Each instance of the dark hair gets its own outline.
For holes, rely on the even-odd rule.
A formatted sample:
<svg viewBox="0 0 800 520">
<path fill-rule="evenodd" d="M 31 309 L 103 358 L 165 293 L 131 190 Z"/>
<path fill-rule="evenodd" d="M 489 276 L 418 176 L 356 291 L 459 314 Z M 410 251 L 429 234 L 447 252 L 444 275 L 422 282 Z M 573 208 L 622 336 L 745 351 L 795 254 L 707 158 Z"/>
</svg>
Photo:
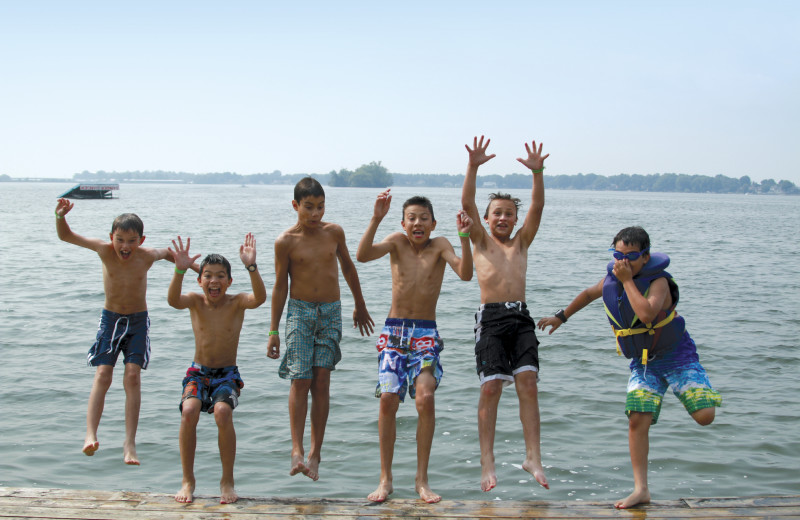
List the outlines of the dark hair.
<svg viewBox="0 0 800 520">
<path fill-rule="evenodd" d="M 302 179 L 297 183 L 294 189 L 294 200 L 299 203 L 304 198 L 312 196 L 317 197 L 325 197 L 325 193 L 321 184 L 315 179 L 309 176 Z"/>
<path fill-rule="evenodd" d="M 488 212 L 492 201 L 497 200 L 508 200 L 514 203 L 517 215 L 519 211 L 520 205 L 521 202 L 519 198 L 513 197 L 510 194 L 498 192 L 496 193 L 491 193 L 488 197 L 490 201 L 486 208 L 483 218 L 485 219 L 488 218 Z"/>
<path fill-rule="evenodd" d="M 625 228 L 618 232 L 613 241 L 610 247 L 615 247 L 617 243 L 622 240 L 623 244 L 631 246 L 638 245 L 641 252 L 650 247 L 650 241 L 648 233 L 641 226 L 633 226 Z"/>
<path fill-rule="evenodd" d="M 403 216 L 402 220 L 404 221 L 405 213 L 406 208 L 411 205 L 417 205 L 425 207 L 429 211 L 431 215 L 431 219 L 435 222 L 435 218 L 433 209 L 431 201 L 427 197 L 421 196 L 414 196 L 405 201 L 402 208 L 403 212 Z"/>
<path fill-rule="evenodd" d="M 223 256 L 219 254 L 208 254 L 202 261 L 200 265 L 200 271 L 199 269 L 198 279 L 201 277 L 205 266 L 209 264 L 214 265 L 223 265 L 228 275 L 228 279 L 232 279 L 231 270 L 231 266 L 228 260 Z"/>
<path fill-rule="evenodd" d="M 124 213 L 115 218 L 112 224 L 111 232 L 112 234 L 117 230 L 138 232 L 139 237 L 143 237 L 143 222 L 135 213 Z"/>
</svg>

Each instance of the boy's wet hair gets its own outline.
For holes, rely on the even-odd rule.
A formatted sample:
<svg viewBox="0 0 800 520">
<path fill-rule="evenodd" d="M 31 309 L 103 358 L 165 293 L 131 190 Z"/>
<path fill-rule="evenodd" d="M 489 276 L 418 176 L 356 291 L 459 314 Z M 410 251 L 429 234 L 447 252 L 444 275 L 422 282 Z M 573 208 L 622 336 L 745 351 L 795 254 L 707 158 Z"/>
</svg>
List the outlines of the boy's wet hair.
<svg viewBox="0 0 800 520">
<path fill-rule="evenodd" d="M 402 220 L 404 221 L 405 215 L 405 211 L 408 206 L 415 205 L 423 206 L 430 212 L 432 221 L 436 222 L 434 212 L 431 201 L 427 197 L 421 196 L 413 196 L 404 202 L 402 210 L 403 214 Z"/>
<path fill-rule="evenodd" d="M 133 231 L 138 233 L 139 237 L 143 237 L 143 221 L 135 213 L 124 213 L 115 218 L 112 224 L 111 233 L 113 234 L 116 230 L 127 231 Z"/>
<path fill-rule="evenodd" d="M 294 200 L 299 203 L 306 197 L 325 197 L 325 193 L 321 184 L 315 179 L 311 177 L 305 177 L 297 183 L 294 189 Z"/>
<path fill-rule="evenodd" d="M 231 270 L 231 266 L 228 260 L 223 256 L 219 254 L 209 254 L 201 261 L 198 277 L 199 280 L 203 273 L 205 266 L 209 264 L 214 265 L 223 265 L 228 275 L 228 279 L 232 279 Z"/>
<path fill-rule="evenodd" d="M 516 212 L 516 216 L 518 216 L 521 201 L 519 198 L 513 197 L 507 193 L 495 192 L 497 193 L 491 193 L 488 197 L 490 201 L 486 208 L 483 218 L 485 219 L 488 218 L 488 211 L 492 201 L 497 200 L 508 200 L 514 203 Z"/>
<path fill-rule="evenodd" d="M 616 247 L 617 242 L 622 241 L 624 245 L 632 246 L 639 245 L 639 251 L 642 251 L 650 247 L 650 241 L 648 233 L 641 226 L 632 226 L 623 229 L 617 233 L 610 247 Z"/>
</svg>

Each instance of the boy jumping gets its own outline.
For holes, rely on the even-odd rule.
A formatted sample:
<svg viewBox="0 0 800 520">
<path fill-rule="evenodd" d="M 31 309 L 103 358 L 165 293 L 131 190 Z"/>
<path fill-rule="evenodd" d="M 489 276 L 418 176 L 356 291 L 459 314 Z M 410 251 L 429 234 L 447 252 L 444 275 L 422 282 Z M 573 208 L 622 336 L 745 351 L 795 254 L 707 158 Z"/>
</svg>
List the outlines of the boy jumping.
<svg viewBox="0 0 800 520">
<path fill-rule="evenodd" d="M 330 375 L 341 358 L 341 310 L 338 265 L 356 301 L 353 315 L 354 327 L 358 327 L 362 335 L 373 332 L 374 323 L 367 310 L 362 294 L 358 276 L 346 244 L 344 231 L 339 225 L 321 221 L 325 211 L 325 193 L 319 182 L 307 176 L 295 185 L 292 205 L 297 214 L 297 223 L 278 236 L 275 242 L 275 270 L 276 280 L 272 294 L 271 320 L 266 355 L 274 360 L 280 357 L 279 323 L 288 295 L 289 299 L 286 324 L 287 348 L 279 369 L 280 378 L 290 379 L 289 412 L 292 443 L 290 476 L 302 473 L 314 481 L 318 480 L 322 445 L 329 409 Z M 308 394 L 312 396 L 311 417 L 311 447 L 308 458 L 304 460 L 303 438 L 308 407 Z"/>
<path fill-rule="evenodd" d="M 124 464 L 139 465 L 135 442 L 141 402 L 141 370 L 146 369 L 150 360 L 149 321 L 146 299 L 147 272 L 155 261 L 166 259 L 172 261 L 167 248 L 155 249 L 140 246 L 145 240 L 142 220 L 132 212 L 120 215 L 113 221 L 109 241 L 84 237 L 73 232 L 64 217 L 74 208 L 74 203 L 61 197 L 57 203 L 55 211 L 57 235 L 61 240 L 95 251 L 102 261 L 105 301 L 95 341 L 87 356 L 88 364 L 96 369 L 87 409 L 86 430 L 83 453 L 91 457 L 99 448 L 97 433 L 104 406 L 106 394 L 112 382 L 113 370 L 119 355 L 123 353 L 124 365 L 123 386 L 126 394 L 125 409 L 125 440 L 123 446 Z"/>
<path fill-rule="evenodd" d="M 181 294 L 184 273 L 200 255 L 189 258 L 190 239 L 187 238 L 185 249 L 181 237 L 172 242 L 175 249 L 169 249 L 175 260 L 175 270 L 168 292 L 168 304 L 177 309 L 189 309 L 195 340 L 194 359 L 183 381 L 183 392 L 180 405 L 181 421 L 179 436 L 180 453 L 183 476 L 181 488 L 175 497 L 176 501 L 184 503 L 192 502 L 195 486 L 194 463 L 196 444 L 196 428 L 201 411 L 213 413 L 218 429 L 218 443 L 222 468 L 222 477 L 220 481 L 221 504 L 232 503 L 239 499 L 234 487 L 233 469 L 236 451 L 236 437 L 231 414 L 236 407 L 243 383 L 236 365 L 239 338 L 246 310 L 256 308 L 266 301 L 266 290 L 256 264 L 256 240 L 249 232 L 240 248 L 240 258 L 249 273 L 253 293 L 226 294 L 232 282 L 231 265 L 223 256 L 217 254 L 207 255 L 201 264 L 198 279 L 203 294 L 193 293 Z"/>
<path fill-rule="evenodd" d="M 628 227 L 618 232 L 612 243 L 613 260 L 607 267 L 608 274 L 599 283 L 584 290 L 564 309 L 557 312 L 555 316 L 541 319 L 537 325 L 542 331 L 551 326 L 550 335 L 582 308 L 602 296 L 621 353 L 630 359 L 630 376 L 627 389 L 626 410 L 629 420 L 628 440 L 634 479 L 634 490 L 629 496 L 615 503 L 615 507 L 623 509 L 651 501 L 647 478 L 650 426 L 657 422 L 664 394 L 669 387 L 700 426 L 711 424 L 715 417 L 715 407 L 721 406 L 721 395 L 711 387 L 708 376 L 700 363 L 695 343 L 686 331 L 684 318 L 675 312 L 679 294 L 677 285 L 665 269 L 670 263 L 666 254 L 650 252 L 650 237 L 642 227 Z"/>
<path fill-rule="evenodd" d="M 488 234 L 482 226 L 474 226 L 470 237 L 474 247 L 473 254 L 481 295 L 481 304 L 476 314 L 475 337 L 475 356 L 481 387 L 478 409 L 478 421 L 482 471 L 481 489 L 486 492 L 495 487 L 497 482 L 493 449 L 498 405 L 504 385 L 515 383 L 527 455 L 521 467 L 531 474 L 540 485 L 550 489 L 541 463 L 540 444 L 540 423 L 537 386 L 539 363 L 535 325 L 526 307 L 526 280 L 528 249 L 538 230 L 544 205 L 543 162 L 549 155 L 541 155 L 542 145 L 537 148 L 535 140 L 530 147 L 526 142 L 527 157 L 518 161 L 532 171 L 532 204 L 520 229 L 511 236 L 518 219 L 519 200 L 502 193 L 490 194 L 490 202 L 483 217 L 489 228 Z M 465 146 L 470 156 L 462 191 L 462 207 L 476 223 L 480 217 L 475 201 L 477 171 L 479 166 L 496 156 L 485 154 L 490 140 L 474 138 L 473 147 Z"/>
<path fill-rule="evenodd" d="M 404 232 L 391 233 L 382 242 L 373 243 L 378 226 L 388 212 L 392 198 L 388 189 L 377 196 L 372 218 L 360 242 L 357 253 L 357 261 L 368 262 L 389 254 L 392 277 L 392 301 L 388 316 L 376 346 L 379 352 L 378 386 L 375 396 L 380 398 L 379 431 L 381 474 L 379 486 L 367 499 L 382 503 L 393 491 L 391 470 L 396 436 L 396 413 L 408 390 L 411 397 L 415 399 L 419 418 L 417 428 L 417 468 L 415 491 L 428 503 L 440 502 L 441 497 L 432 491 L 428 482 L 428 467 L 435 426 L 435 405 L 434 394 L 443 374 L 439 358 L 443 345 L 436 326 L 436 306 L 441 289 L 446 264 L 450 266 L 462 280 L 472 280 L 473 266 L 468 236 L 473 221 L 461 210 L 457 215 L 457 227 L 461 242 L 463 258 L 458 257 L 449 241 L 443 237 L 429 238 L 436 225 L 431 202 L 425 197 L 413 197 L 404 202 L 401 223 Z"/>
</svg>

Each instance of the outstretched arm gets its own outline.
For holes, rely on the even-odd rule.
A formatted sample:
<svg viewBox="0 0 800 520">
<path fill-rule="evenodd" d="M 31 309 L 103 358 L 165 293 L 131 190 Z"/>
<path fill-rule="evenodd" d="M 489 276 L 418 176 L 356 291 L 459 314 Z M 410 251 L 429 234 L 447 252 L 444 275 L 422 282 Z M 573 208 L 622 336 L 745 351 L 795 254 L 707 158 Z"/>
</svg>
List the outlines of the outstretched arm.
<svg viewBox="0 0 800 520">
<path fill-rule="evenodd" d="M 247 309 L 251 309 L 256 308 L 265 302 L 267 297 L 265 285 L 261 276 L 257 269 L 250 271 L 249 266 L 256 266 L 256 240 L 252 233 L 248 233 L 245 238 L 244 242 L 240 247 L 240 259 L 249 272 L 253 293 L 245 295 L 243 306 Z"/>
<path fill-rule="evenodd" d="M 378 226 L 389 210 L 392 197 L 389 188 L 378 195 L 374 207 L 373 216 L 359 243 L 356 255 L 358 262 L 367 262 L 381 257 L 392 250 L 394 243 L 385 241 L 378 243 L 373 243 Z"/>
<path fill-rule="evenodd" d="M 354 299 L 355 308 L 353 314 L 354 328 L 358 328 L 362 336 L 372 334 L 374 327 L 374 322 L 368 313 L 361 289 L 360 283 L 357 271 L 348 251 L 345 238 L 344 231 L 340 228 L 335 231 L 338 244 L 337 249 L 337 254 L 341 268 L 342 274 L 346 281 L 350 289 Z"/>
<path fill-rule="evenodd" d="M 473 261 L 470 240 L 469 242 L 470 230 L 474 227 L 472 220 L 463 209 L 457 213 L 456 221 L 462 252 L 462 258 L 457 257 L 452 246 L 448 241 L 448 247 L 443 254 L 445 260 L 462 280 L 467 281 L 471 280 L 473 275 Z"/>
<path fill-rule="evenodd" d="M 480 140 L 476 136 L 473 141 L 473 148 L 465 145 L 469 155 L 468 165 L 462 190 L 462 207 L 473 221 L 476 225 L 471 234 L 472 241 L 476 242 L 483 239 L 486 233 L 482 225 L 478 225 L 481 217 L 475 201 L 476 189 L 476 179 L 479 166 L 494 158 L 495 154 L 487 155 L 486 151 L 490 143 L 490 139 L 486 139 L 484 144 L 484 136 L 480 136 Z"/>
<path fill-rule="evenodd" d="M 279 329 L 282 313 L 288 296 L 289 244 L 283 236 L 279 236 L 275 241 L 274 252 L 275 275 L 276 279 L 272 290 L 271 305 L 271 316 L 267 348 L 267 357 L 274 359 L 278 359 L 280 355 L 280 342 Z"/>
<path fill-rule="evenodd" d="M 58 199 L 55 211 L 57 236 L 63 241 L 70 243 L 98 252 L 108 244 L 101 239 L 87 238 L 75 233 L 71 230 L 65 218 L 66 214 L 70 212 L 75 204 L 64 198 Z"/>
<path fill-rule="evenodd" d="M 187 237 L 186 245 L 183 244 L 182 238 L 178 235 L 177 242 L 173 239 L 172 244 L 175 249 L 168 248 L 175 264 L 175 270 L 169 286 L 167 298 L 169 305 L 177 309 L 183 309 L 188 308 L 191 304 L 191 297 L 181 293 L 183 280 L 185 272 L 196 260 L 201 255 L 199 254 L 192 257 L 189 256 L 190 238 Z"/>
<path fill-rule="evenodd" d="M 168 248 L 156 248 L 152 249 L 149 249 L 153 257 L 153 261 L 164 260 L 174 263 L 174 259 Z M 192 270 L 199 274 L 199 264 L 195 262 L 187 268 Z"/>
<path fill-rule="evenodd" d="M 603 279 L 597 284 L 589 287 L 581 292 L 564 310 L 564 315 L 567 319 L 588 305 L 588 304 L 602 296 Z M 559 317 L 555 316 L 540 319 L 536 326 L 543 331 L 549 326 L 552 327 L 548 334 L 551 334 L 564 323 Z"/>
<path fill-rule="evenodd" d="M 527 248 L 532 242 L 538 230 L 545 202 L 543 178 L 544 161 L 550 154 L 542 155 L 542 143 L 540 143 L 537 150 L 536 141 L 533 141 L 531 147 L 525 142 L 525 147 L 527 154 L 527 158 L 516 158 L 519 162 L 531 170 L 533 175 L 532 198 L 531 207 L 519 232 L 523 247 Z"/>
</svg>

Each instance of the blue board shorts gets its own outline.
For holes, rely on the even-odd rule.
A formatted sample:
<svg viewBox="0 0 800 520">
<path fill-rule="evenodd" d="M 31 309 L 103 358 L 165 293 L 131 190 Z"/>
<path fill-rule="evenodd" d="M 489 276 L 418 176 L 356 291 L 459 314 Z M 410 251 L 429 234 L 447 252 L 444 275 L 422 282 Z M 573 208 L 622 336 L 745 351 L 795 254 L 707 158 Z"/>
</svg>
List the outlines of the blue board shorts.
<svg viewBox="0 0 800 520">
<path fill-rule="evenodd" d="M 294 299 L 290 299 L 288 303 L 286 326 L 286 350 L 279 369 L 279 377 L 286 379 L 313 379 L 313 368 L 318 367 L 335 371 L 335 366 L 341 359 L 340 343 L 342 335 L 341 302 L 308 302 Z"/>
<path fill-rule="evenodd" d="M 517 374 L 527 371 L 539 372 L 538 346 L 539 342 L 535 333 L 536 326 L 527 309 L 526 302 L 513 302 L 491 303 L 481 304 L 475 316 L 476 323 L 474 327 L 476 368 L 481 385 L 492 380 L 499 379 L 503 381 L 504 386 L 511 384 Z"/>
<path fill-rule="evenodd" d="M 150 358 L 149 328 L 150 324 L 149 316 L 147 311 L 124 315 L 103 309 L 99 323 L 95 342 L 89 350 L 87 356 L 88 366 L 115 365 L 120 352 L 124 353 L 124 363 L 136 363 L 143 369 L 147 368 Z"/>
<path fill-rule="evenodd" d="M 201 401 L 201 410 L 212 414 L 215 405 L 220 402 L 226 403 L 234 410 L 237 406 L 241 389 L 244 385 L 236 365 L 220 368 L 211 368 L 192 362 L 183 380 L 183 391 L 179 409 L 182 410 L 183 402 L 191 398 L 195 398 Z"/>
<path fill-rule="evenodd" d="M 398 319 L 389 318 L 385 322 L 383 329 L 376 343 L 376 347 L 379 352 L 378 384 L 374 395 L 379 398 L 382 393 L 397 393 L 402 403 L 407 391 L 413 400 L 416 390 L 415 384 L 417 378 L 423 369 L 431 367 L 437 389 L 443 374 L 439 354 L 443 348 L 443 342 L 436 327 L 436 322 L 432 320 Z"/>
<path fill-rule="evenodd" d="M 719 393 L 713 389 L 706 372 L 699 362 L 692 362 L 687 364 L 671 367 L 645 366 L 639 363 L 631 368 L 631 375 L 628 383 L 626 403 L 626 413 L 629 417 L 631 412 L 653 412 L 652 424 L 656 424 L 659 416 L 662 403 L 666 391 L 669 387 L 684 406 L 689 415 L 701 409 L 721 406 L 722 399 Z"/>
</svg>

